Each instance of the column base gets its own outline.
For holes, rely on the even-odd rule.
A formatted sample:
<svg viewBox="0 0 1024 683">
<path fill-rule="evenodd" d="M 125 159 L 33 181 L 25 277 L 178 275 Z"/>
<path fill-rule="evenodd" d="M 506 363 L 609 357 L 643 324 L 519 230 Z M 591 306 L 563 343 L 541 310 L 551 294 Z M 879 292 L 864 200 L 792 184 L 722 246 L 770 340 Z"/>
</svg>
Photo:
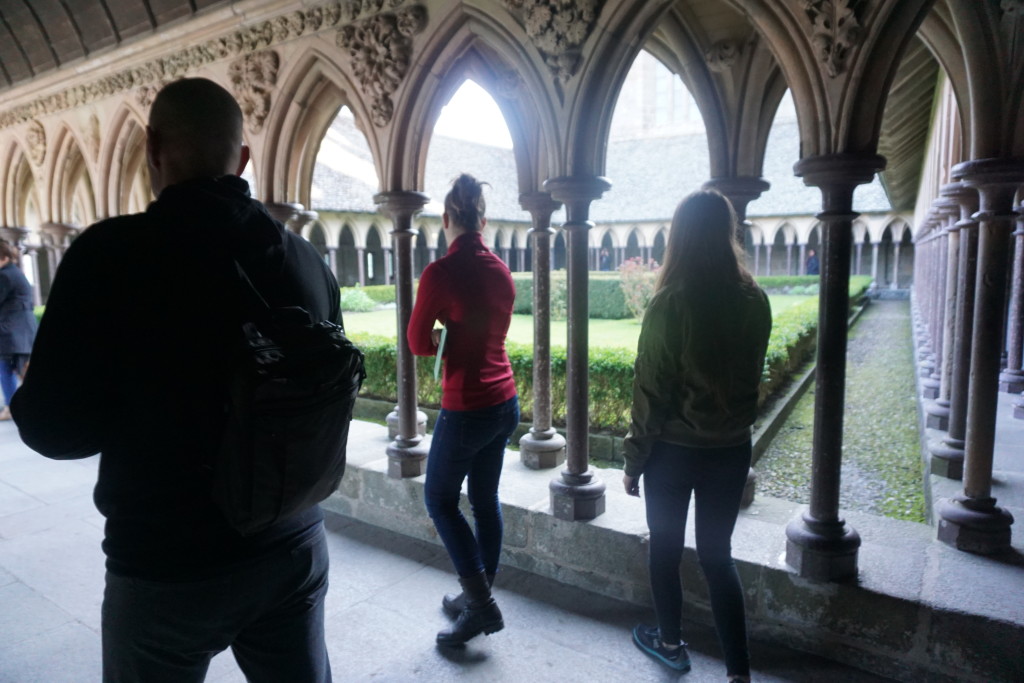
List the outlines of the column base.
<svg viewBox="0 0 1024 683">
<path fill-rule="evenodd" d="M 840 519 L 834 522 L 820 522 L 810 517 L 809 512 L 805 512 L 800 519 L 792 521 L 786 528 L 787 541 L 785 561 L 803 578 L 824 582 L 836 582 L 856 580 L 858 572 L 858 551 L 861 541 L 858 533 L 845 525 L 844 520 Z"/>
<path fill-rule="evenodd" d="M 753 502 L 755 497 L 757 476 L 755 471 L 752 466 L 748 471 L 747 477 L 742 496 L 740 506 L 742 508 L 748 508 Z"/>
<path fill-rule="evenodd" d="M 538 431 L 532 429 L 521 437 L 519 444 L 521 462 L 528 468 L 534 470 L 555 468 L 565 462 L 566 456 L 566 441 L 554 428 L 546 430 Z"/>
<path fill-rule="evenodd" d="M 386 450 L 388 458 L 388 477 L 396 479 L 411 478 L 425 474 L 430 442 L 429 439 L 418 439 L 410 440 L 395 439 Z"/>
<path fill-rule="evenodd" d="M 386 416 L 386 422 L 388 429 L 388 438 L 391 440 L 397 440 L 400 431 L 399 422 L 398 405 L 395 409 Z M 424 412 L 417 410 L 416 417 L 416 432 L 421 437 L 426 435 L 426 430 L 427 418 Z"/>
<path fill-rule="evenodd" d="M 1024 396 L 1020 401 L 1014 403 L 1013 416 L 1016 419 L 1024 419 Z"/>
<path fill-rule="evenodd" d="M 929 451 L 931 455 L 930 464 L 931 474 L 955 480 L 962 480 L 965 454 L 964 441 L 945 439 L 929 443 Z"/>
<path fill-rule="evenodd" d="M 999 391 L 1007 393 L 1019 393 L 1024 392 L 1024 371 L 1020 370 L 1003 370 L 999 376 Z"/>
<path fill-rule="evenodd" d="M 938 398 L 940 394 L 940 381 L 930 376 L 921 380 L 920 384 L 921 388 L 922 397 L 927 400 L 934 400 Z"/>
<path fill-rule="evenodd" d="M 947 431 L 949 422 L 950 406 L 949 401 L 940 399 L 925 406 L 926 422 L 926 427 L 930 429 L 934 429 L 942 431 Z"/>
<path fill-rule="evenodd" d="M 582 474 L 572 474 L 565 469 L 559 478 L 552 480 L 549 485 L 552 515 L 559 519 L 570 521 L 591 520 L 605 512 L 605 484 L 595 478 L 593 469 L 589 469 Z"/>
<path fill-rule="evenodd" d="M 937 536 L 939 540 L 962 551 L 984 555 L 996 554 L 1011 550 L 1011 529 L 1014 519 L 1009 512 L 995 505 L 994 498 L 980 501 L 962 496 L 946 501 L 941 507 Z"/>
</svg>

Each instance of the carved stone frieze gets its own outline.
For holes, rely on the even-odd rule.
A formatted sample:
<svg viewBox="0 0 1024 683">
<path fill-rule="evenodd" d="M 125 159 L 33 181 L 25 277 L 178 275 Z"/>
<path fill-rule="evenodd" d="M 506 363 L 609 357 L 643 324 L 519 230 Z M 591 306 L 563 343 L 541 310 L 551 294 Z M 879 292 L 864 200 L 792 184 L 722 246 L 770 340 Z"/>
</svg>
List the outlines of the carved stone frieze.
<svg viewBox="0 0 1024 683">
<path fill-rule="evenodd" d="M 849 52 L 859 44 L 863 35 L 856 11 L 862 0 L 807 0 L 805 8 L 811 23 L 811 39 L 829 76 L 834 78 L 845 70 Z"/>
<path fill-rule="evenodd" d="M 341 28 L 337 35 L 336 44 L 346 50 L 352 64 L 353 73 L 365 95 L 370 98 L 372 120 L 376 126 L 385 126 L 391 119 L 395 110 L 390 96 L 395 92 L 408 71 L 412 53 L 412 37 L 424 29 L 427 22 L 426 8 L 417 4 L 394 12 L 384 12 Z"/>
<path fill-rule="evenodd" d="M 504 0 L 505 6 L 517 15 L 535 47 L 540 51 L 553 74 L 565 81 L 575 74 L 579 66 L 582 46 L 590 35 L 603 5 L 603 0 Z"/>
<path fill-rule="evenodd" d="M 342 21 L 343 2 L 331 2 L 288 13 L 175 52 L 142 65 L 132 66 L 104 77 L 54 93 L 40 97 L 30 102 L 0 112 L 0 128 L 16 125 L 37 117 L 69 109 L 127 91 L 135 90 L 138 101 L 146 107 L 151 101 L 151 97 L 162 85 L 216 61 L 264 50 L 274 44 L 314 32 L 335 27 Z M 395 0 L 384 0 L 389 6 L 396 5 Z"/>
<path fill-rule="evenodd" d="M 28 150 L 28 155 L 31 161 L 37 166 L 41 165 L 45 159 L 46 151 L 46 136 L 45 129 L 41 123 L 37 120 L 33 120 L 29 125 L 26 134 L 26 142 Z"/>
<path fill-rule="evenodd" d="M 719 73 L 727 71 L 733 67 L 742 52 L 742 47 L 736 42 L 729 40 L 722 40 L 713 44 L 705 54 L 705 59 L 710 70 Z"/>
<path fill-rule="evenodd" d="M 265 50 L 242 56 L 230 64 L 228 73 L 234 94 L 242 110 L 248 130 L 253 133 L 258 133 L 262 128 L 265 120 L 270 111 L 271 93 L 276 85 L 280 59 L 275 50 Z"/>
</svg>

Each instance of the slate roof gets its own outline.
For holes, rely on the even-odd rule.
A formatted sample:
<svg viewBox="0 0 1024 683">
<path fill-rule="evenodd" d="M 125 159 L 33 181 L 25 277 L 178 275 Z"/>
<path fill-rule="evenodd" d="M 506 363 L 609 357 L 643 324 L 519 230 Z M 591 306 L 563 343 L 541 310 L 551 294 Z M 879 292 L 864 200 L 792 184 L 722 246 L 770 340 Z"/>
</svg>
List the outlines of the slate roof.
<svg viewBox="0 0 1024 683">
<path fill-rule="evenodd" d="M 707 142 L 704 134 L 611 141 L 607 159 L 607 174 L 614 186 L 591 207 L 591 221 L 604 222 L 668 221 L 680 199 L 703 184 L 709 177 Z M 441 203 L 453 179 L 463 171 L 491 185 L 484 190 L 489 218 L 528 222 L 529 214 L 520 208 L 513 152 L 508 149 L 436 135 L 432 139 L 426 163 L 427 193 L 433 200 L 423 212 L 428 215 L 440 215 Z M 378 190 L 375 177 L 365 171 L 368 163 L 372 169 L 371 154 L 350 116 L 338 116 L 328 135 L 338 151 L 330 164 L 318 161 L 314 170 L 312 209 L 376 212 L 372 197 Z M 791 171 L 798 157 L 799 141 L 796 121 L 778 123 L 770 135 L 763 174 L 772 188 L 748 207 L 748 216 L 806 215 L 821 211 L 821 197 L 819 189 L 805 186 Z M 861 212 L 886 212 L 892 208 L 877 177 L 870 185 L 862 186 L 855 192 L 854 209 Z M 345 172 L 345 161 L 363 170 L 359 177 Z"/>
</svg>

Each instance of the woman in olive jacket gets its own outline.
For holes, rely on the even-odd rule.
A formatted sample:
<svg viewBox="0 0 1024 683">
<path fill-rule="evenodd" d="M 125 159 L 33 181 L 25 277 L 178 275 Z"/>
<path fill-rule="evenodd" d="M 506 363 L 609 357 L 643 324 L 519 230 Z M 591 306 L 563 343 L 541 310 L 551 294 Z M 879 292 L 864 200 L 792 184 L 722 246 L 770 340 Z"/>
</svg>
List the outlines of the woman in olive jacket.
<svg viewBox="0 0 1024 683">
<path fill-rule="evenodd" d="M 24 372 L 34 341 L 37 325 L 33 309 L 33 288 L 17 265 L 20 255 L 16 248 L 5 240 L 0 240 L 0 382 L 6 405 L 0 412 L 0 420 L 11 420 L 9 407 L 11 399 L 18 385 L 18 379 Z"/>
<path fill-rule="evenodd" d="M 676 209 L 656 290 L 644 317 L 635 367 L 631 429 L 626 438 L 624 485 L 628 494 L 639 496 L 639 480 L 643 478 L 650 538 L 649 553 L 650 582 L 658 626 L 637 626 L 632 633 L 635 644 L 649 656 L 679 672 L 691 668 L 681 634 L 682 595 L 679 571 L 683 548 L 687 514 L 691 495 L 696 499 L 696 548 L 708 586 L 711 605 L 730 680 L 749 681 L 749 660 L 742 589 L 731 553 L 731 539 L 751 459 L 751 427 L 756 416 L 758 392 L 772 322 L 769 301 L 744 266 L 742 249 L 736 239 L 737 219 L 727 199 L 715 191 L 699 191 L 686 198 Z"/>
</svg>

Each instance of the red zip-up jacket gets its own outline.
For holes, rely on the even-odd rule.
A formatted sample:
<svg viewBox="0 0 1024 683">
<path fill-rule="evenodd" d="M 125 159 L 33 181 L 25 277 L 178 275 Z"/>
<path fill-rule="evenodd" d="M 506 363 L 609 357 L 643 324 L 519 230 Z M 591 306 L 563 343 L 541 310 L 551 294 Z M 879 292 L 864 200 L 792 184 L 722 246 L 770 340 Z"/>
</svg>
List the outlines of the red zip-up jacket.
<svg viewBox="0 0 1024 683">
<path fill-rule="evenodd" d="M 436 355 L 437 347 L 430 336 L 436 320 L 448 329 L 444 358 L 442 408 L 449 410 L 466 411 L 487 408 L 508 400 L 516 394 L 512 371 L 505 348 L 505 340 L 511 319 L 515 290 L 508 267 L 484 246 L 480 232 L 466 232 L 453 241 L 444 257 L 428 265 L 421 275 L 416 301 L 407 330 L 408 343 L 413 354 L 423 356 Z"/>
</svg>

